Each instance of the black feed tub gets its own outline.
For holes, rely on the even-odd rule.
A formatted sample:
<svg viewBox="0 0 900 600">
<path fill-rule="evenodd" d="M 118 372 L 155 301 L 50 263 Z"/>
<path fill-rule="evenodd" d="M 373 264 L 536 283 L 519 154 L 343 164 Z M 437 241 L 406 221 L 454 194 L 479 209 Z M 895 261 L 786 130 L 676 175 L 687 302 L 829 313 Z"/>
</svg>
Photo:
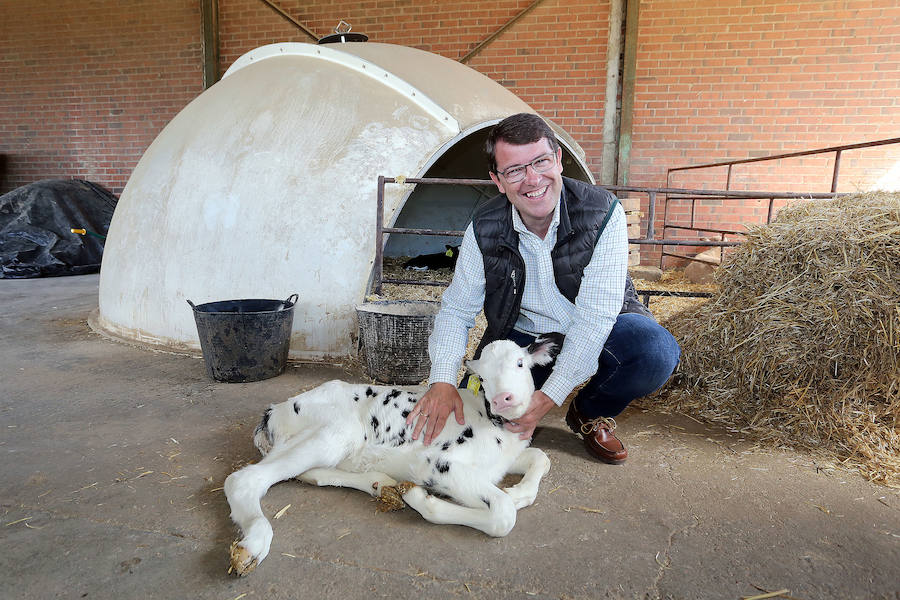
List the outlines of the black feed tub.
<svg viewBox="0 0 900 600">
<path fill-rule="evenodd" d="M 276 376 L 284 372 L 289 350 L 293 319 L 293 310 L 298 298 L 297 294 L 293 294 L 285 300 L 256 299 L 227 300 L 195 305 L 187 300 L 193 311 L 208 375 L 215 380 L 225 382 L 245 382 L 256 381 Z"/>
</svg>

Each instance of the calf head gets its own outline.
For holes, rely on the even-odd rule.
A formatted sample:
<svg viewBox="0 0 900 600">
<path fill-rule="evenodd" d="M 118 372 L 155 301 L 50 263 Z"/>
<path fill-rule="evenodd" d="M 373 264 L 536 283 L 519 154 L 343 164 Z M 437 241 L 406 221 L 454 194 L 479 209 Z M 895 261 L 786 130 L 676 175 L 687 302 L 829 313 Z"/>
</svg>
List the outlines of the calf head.
<svg viewBox="0 0 900 600">
<path fill-rule="evenodd" d="M 509 340 L 497 340 L 485 347 L 478 359 L 467 361 L 466 366 L 480 377 L 486 398 L 490 401 L 491 412 L 508 420 L 517 419 L 528 410 L 535 387 L 531 372 L 531 367 L 553 363 L 561 347 L 563 338 L 562 334 L 544 334 L 526 348 L 521 347 Z"/>
</svg>

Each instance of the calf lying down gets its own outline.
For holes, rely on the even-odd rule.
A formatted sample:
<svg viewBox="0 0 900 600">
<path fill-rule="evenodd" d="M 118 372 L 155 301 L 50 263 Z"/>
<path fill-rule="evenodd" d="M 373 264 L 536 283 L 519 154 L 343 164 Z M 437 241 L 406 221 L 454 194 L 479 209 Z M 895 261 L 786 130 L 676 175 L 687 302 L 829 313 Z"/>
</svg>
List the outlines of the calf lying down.
<svg viewBox="0 0 900 600">
<path fill-rule="evenodd" d="M 518 418 L 528 409 L 534 389 L 530 366 L 551 363 L 559 349 L 561 336 L 553 334 L 540 338 L 526 349 L 506 339 L 487 345 L 479 359 L 467 362 L 467 367 L 482 378 L 481 391 L 460 390 L 464 408 L 464 426 L 451 419 L 429 446 L 412 439 L 412 427 L 405 422 L 420 394 L 389 387 L 331 381 L 267 409 L 255 432 L 254 442 L 265 458 L 230 475 L 223 485 L 233 518 L 244 537 L 232 545 L 232 566 L 239 575 L 247 574 L 268 555 L 274 530 L 260 508 L 260 499 L 273 484 L 295 477 L 307 483 L 355 488 L 377 497 L 400 493 L 404 502 L 433 523 L 467 525 L 492 536 L 506 536 L 515 524 L 517 510 L 533 503 L 541 480 L 551 465 L 545 454 L 503 427 L 505 422 Z M 503 490 L 496 486 L 507 473 L 524 475 L 519 483 Z M 430 495 L 429 491 L 456 501 L 452 502 Z"/>
</svg>

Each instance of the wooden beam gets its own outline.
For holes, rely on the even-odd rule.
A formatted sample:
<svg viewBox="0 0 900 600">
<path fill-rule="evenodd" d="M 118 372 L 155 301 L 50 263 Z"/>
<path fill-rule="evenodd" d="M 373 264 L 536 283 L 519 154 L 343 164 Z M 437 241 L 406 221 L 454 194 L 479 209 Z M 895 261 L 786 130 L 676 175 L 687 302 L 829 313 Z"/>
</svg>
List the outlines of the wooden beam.
<svg viewBox="0 0 900 600">
<path fill-rule="evenodd" d="M 640 0 L 627 0 L 625 20 L 625 45 L 623 71 L 622 96 L 622 102 L 618 151 L 617 180 L 619 185 L 628 185 L 629 180 L 630 160 L 632 141 L 635 84 L 639 10 Z"/>
<path fill-rule="evenodd" d="M 293 17 L 276 4 L 270 0 L 260 0 L 281 16 L 297 27 L 315 41 L 318 42 L 319 37 L 299 21 Z"/>
<path fill-rule="evenodd" d="M 625 13 L 625 0 L 610 0 L 610 6 L 609 29 L 607 39 L 607 57 L 606 92 L 603 108 L 604 113 L 602 135 L 601 173 L 600 180 L 600 185 L 615 185 L 617 181 L 616 176 L 616 165 L 618 153 L 618 127 L 619 111 L 617 100 L 620 89 L 620 68 L 622 59 L 623 37 L 622 29 Z"/>
<path fill-rule="evenodd" d="M 218 0 L 201 0 L 202 36 L 203 71 L 203 90 L 207 89 L 219 80 L 218 65 L 219 58 L 218 27 Z"/>
<path fill-rule="evenodd" d="M 457 61 L 464 64 L 470 59 L 479 53 L 485 47 L 493 41 L 497 37 L 545 0 L 535 0 L 534 2 L 502 26 L 496 31 L 483 40 L 474 48 L 469 52 Z"/>
</svg>

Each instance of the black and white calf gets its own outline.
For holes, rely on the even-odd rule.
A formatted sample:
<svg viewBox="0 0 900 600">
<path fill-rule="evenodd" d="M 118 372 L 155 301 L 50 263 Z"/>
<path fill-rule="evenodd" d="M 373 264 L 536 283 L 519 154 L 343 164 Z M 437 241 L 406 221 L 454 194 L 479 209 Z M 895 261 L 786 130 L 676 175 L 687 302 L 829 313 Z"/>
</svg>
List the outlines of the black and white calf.
<svg viewBox="0 0 900 600">
<path fill-rule="evenodd" d="M 406 261 L 402 266 L 406 269 L 421 271 L 444 269 L 454 268 L 457 261 L 460 246 L 445 245 L 446 251 L 437 253 L 420 255 Z"/>
<path fill-rule="evenodd" d="M 267 409 L 255 432 L 254 442 L 265 458 L 230 475 L 223 484 L 232 515 L 244 537 L 232 545 L 232 566 L 243 576 L 268 555 L 274 531 L 261 510 L 260 499 L 273 484 L 294 477 L 311 484 L 351 487 L 379 497 L 385 487 L 395 488 L 399 481 L 415 483 L 398 487 L 404 502 L 433 523 L 467 525 L 493 536 L 506 536 L 516 523 L 516 510 L 532 504 L 551 463 L 545 454 L 503 427 L 505 422 L 522 416 L 529 406 L 534 389 L 530 366 L 551 363 L 558 352 L 561 336 L 551 333 L 524 349 L 505 339 L 486 346 L 478 360 L 468 361 L 466 365 L 482 379 L 481 391 L 460 390 L 464 407 L 464 426 L 451 417 L 439 436 L 428 446 L 412 438 L 412 429 L 405 421 L 420 394 L 389 387 L 331 381 Z M 502 490 L 496 485 L 508 473 L 523 474 L 520 483 Z M 455 503 L 430 495 L 429 491 L 451 498 Z"/>
</svg>

